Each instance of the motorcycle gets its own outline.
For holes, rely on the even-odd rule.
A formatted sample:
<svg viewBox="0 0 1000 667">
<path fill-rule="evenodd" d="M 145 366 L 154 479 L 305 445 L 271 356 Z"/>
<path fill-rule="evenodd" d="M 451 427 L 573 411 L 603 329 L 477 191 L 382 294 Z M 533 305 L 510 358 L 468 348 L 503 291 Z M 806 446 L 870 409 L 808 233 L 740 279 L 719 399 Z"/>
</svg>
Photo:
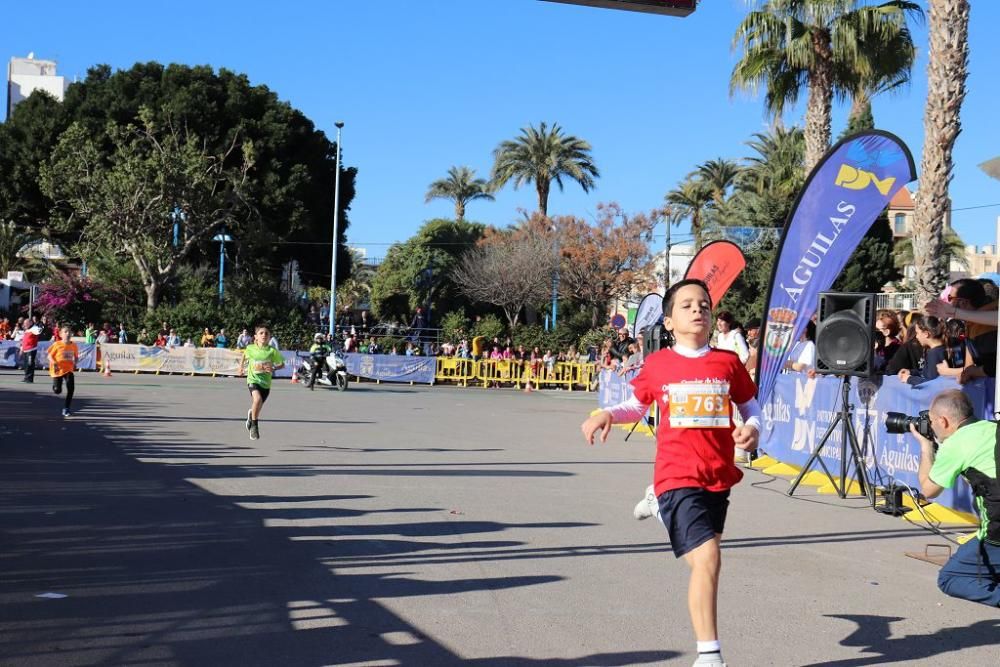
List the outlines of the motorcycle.
<svg viewBox="0 0 1000 667">
<path fill-rule="evenodd" d="M 322 363 L 322 367 L 315 383 L 330 387 L 335 386 L 340 392 L 348 389 L 348 382 L 346 362 L 336 351 L 329 353 Z M 296 372 L 302 382 L 303 386 L 308 386 L 317 362 L 315 358 L 310 355 L 299 358 L 300 362 Z"/>
</svg>

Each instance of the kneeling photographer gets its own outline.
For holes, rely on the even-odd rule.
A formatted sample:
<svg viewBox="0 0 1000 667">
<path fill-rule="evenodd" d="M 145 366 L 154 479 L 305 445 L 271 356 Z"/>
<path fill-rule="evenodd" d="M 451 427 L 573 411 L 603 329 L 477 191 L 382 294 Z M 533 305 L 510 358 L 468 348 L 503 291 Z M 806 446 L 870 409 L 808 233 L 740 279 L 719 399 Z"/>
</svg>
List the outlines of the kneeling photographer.
<svg viewBox="0 0 1000 667">
<path fill-rule="evenodd" d="M 939 588 L 948 595 L 996 607 L 1000 605 L 1000 486 L 997 481 L 997 460 L 1000 456 L 997 423 L 976 419 L 970 399 L 961 390 L 947 390 L 935 396 L 928 412 L 917 419 L 908 418 L 909 430 L 921 445 L 919 476 L 921 492 L 930 500 L 953 486 L 959 475 L 963 475 L 973 488 L 981 524 L 977 536 L 958 548 L 941 570 L 938 580 Z M 936 449 L 932 437 L 940 444 Z"/>
</svg>

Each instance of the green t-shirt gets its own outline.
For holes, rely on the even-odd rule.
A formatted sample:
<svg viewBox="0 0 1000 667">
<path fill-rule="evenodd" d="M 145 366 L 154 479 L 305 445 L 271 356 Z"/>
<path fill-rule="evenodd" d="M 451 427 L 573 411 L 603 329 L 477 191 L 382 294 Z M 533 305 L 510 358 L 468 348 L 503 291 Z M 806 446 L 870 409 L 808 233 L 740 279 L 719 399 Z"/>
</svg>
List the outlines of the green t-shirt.
<svg viewBox="0 0 1000 667">
<path fill-rule="evenodd" d="M 995 422 L 982 420 L 961 428 L 943 442 L 940 446 L 929 474 L 931 481 L 944 488 L 952 488 L 958 476 L 967 469 L 974 468 L 991 478 L 997 478 L 995 448 L 997 427 Z M 975 501 L 981 524 L 978 536 L 981 540 L 985 539 L 989 518 L 981 498 L 977 497 Z"/>
<path fill-rule="evenodd" d="M 85 331 L 85 342 L 89 344 L 95 343 L 97 338 L 96 334 L 96 330 L 88 327 Z"/>
<path fill-rule="evenodd" d="M 262 388 L 269 389 L 272 383 L 273 365 L 284 364 L 284 358 L 277 349 L 269 346 L 262 347 L 252 343 L 244 349 L 244 357 L 247 362 L 247 379 L 248 385 L 257 385 Z"/>
</svg>

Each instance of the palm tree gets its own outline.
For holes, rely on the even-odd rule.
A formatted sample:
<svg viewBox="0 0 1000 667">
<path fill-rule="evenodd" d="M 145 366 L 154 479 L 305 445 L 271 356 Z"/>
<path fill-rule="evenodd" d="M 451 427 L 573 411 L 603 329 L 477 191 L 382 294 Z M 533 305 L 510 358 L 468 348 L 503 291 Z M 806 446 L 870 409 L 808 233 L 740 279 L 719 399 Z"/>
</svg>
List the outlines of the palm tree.
<svg viewBox="0 0 1000 667">
<path fill-rule="evenodd" d="M 713 193 L 711 188 L 704 180 L 694 177 L 690 177 L 666 194 L 665 199 L 668 205 L 668 224 L 677 224 L 686 219 L 690 221 L 691 232 L 694 236 L 696 249 L 701 248 L 701 238 L 706 207 L 713 201 Z"/>
<path fill-rule="evenodd" d="M 38 268 L 38 261 L 31 258 L 24 258 L 19 255 L 20 251 L 31 242 L 38 240 L 37 236 L 30 234 L 26 228 L 16 226 L 13 222 L 0 222 L 0 275 L 6 276 L 8 271 L 29 268 Z"/>
<path fill-rule="evenodd" d="M 955 230 L 949 226 L 943 229 L 942 248 L 945 265 L 949 266 L 953 262 L 959 265 L 963 270 L 967 270 L 969 266 L 966 254 L 966 247 L 964 242 Z M 902 271 L 907 267 L 915 265 L 914 245 L 912 236 L 896 242 L 893 251 L 893 264 Z"/>
<path fill-rule="evenodd" d="M 583 139 L 564 134 L 562 128 L 554 122 L 550 128 L 542 121 L 537 129 L 532 125 L 521 130 L 521 134 L 514 139 L 502 141 L 494 151 L 495 162 L 492 172 L 493 189 L 497 190 L 513 179 L 515 188 L 534 182 L 538 198 L 538 212 L 547 217 L 547 206 L 551 183 L 555 181 L 561 192 L 564 188 L 563 177 L 574 179 L 587 193 L 593 188 L 599 172 L 591 156 L 591 145 Z"/>
<path fill-rule="evenodd" d="M 913 250 L 916 273 L 918 299 L 922 302 L 932 300 L 948 280 L 948 262 L 942 249 L 946 216 L 950 203 L 948 189 L 953 173 L 952 149 L 960 131 L 960 109 L 965 95 L 968 70 L 968 35 L 970 4 L 968 0 L 929 0 L 929 40 L 928 91 L 924 117 L 924 138 L 919 187 L 914 200 Z"/>
<path fill-rule="evenodd" d="M 487 179 L 475 178 L 475 170 L 465 166 L 459 167 L 453 167 L 449 169 L 447 178 L 437 180 L 431 183 L 425 197 L 425 204 L 437 198 L 448 199 L 454 202 L 456 220 L 464 220 L 466 204 L 471 201 L 482 199 L 492 201 L 496 198 L 492 195 Z"/>
<path fill-rule="evenodd" d="M 803 88 L 808 89 L 805 123 L 806 148 L 805 165 L 807 173 L 817 164 L 830 145 L 832 101 L 835 95 L 850 96 L 857 92 L 859 81 L 871 82 L 878 68 L 881 78 L 899 76 L 882 70 L 862 47 L 866 47 L 876 55 L 883 54 L 888 45 L 902 46 L 908 51 L 913 49 L 906 23 L 907 15 L 923 16 L 919 6 L 913 2 L 893 0 L 876 5 L 858 6 L 857 0 L 769 0 L 761 3 L 758 10 L 750 12 L 737 28 L 732 45 L 743 52 L 732 72 L 730 86 L 731 92 L 741 89 L 754 91 L 764 87 L 766 109 L 775 116 L 780 116 L 787 106 L 796 103 Z M 908 72 L 912 58 L 899 65 Z"/>
<path fill-rule="evenodd" d="M 734 161 L 722 158 L 718 158 L 699 165 L 691 175 L 697 177 L 710 189 L 715 205 L 721 206 L 725 199 L 727 191 L 734 185 L 740 172 L 740 166 Z"/>
</svg>

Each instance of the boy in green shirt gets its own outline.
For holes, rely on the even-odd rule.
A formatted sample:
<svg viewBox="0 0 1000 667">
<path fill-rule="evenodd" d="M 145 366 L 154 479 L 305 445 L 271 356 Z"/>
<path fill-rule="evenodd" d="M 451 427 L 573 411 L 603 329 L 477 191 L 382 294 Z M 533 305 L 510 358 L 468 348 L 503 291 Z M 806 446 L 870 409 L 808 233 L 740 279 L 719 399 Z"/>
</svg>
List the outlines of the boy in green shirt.
<svg viewBox="0 0 1000 667">
<path fill-rule="evenodd" d="M 269 394 L 274 372 L 284 367 L 284 359 L 278 350 L 268 345 L 271 334 L 267 326 L 262 325 L 255 328 L 254 342 L 244 348 L 244 354 L 240 374 L 246 373 L 248 386 L 252 399 L 251 406 L 248 412 L 246 427 L 250 434 L 251 441 L 259 439 L 258 419 L 263 405 Z"/>
</svg>

